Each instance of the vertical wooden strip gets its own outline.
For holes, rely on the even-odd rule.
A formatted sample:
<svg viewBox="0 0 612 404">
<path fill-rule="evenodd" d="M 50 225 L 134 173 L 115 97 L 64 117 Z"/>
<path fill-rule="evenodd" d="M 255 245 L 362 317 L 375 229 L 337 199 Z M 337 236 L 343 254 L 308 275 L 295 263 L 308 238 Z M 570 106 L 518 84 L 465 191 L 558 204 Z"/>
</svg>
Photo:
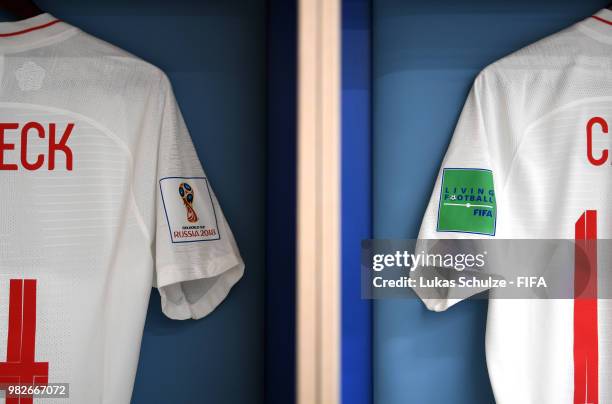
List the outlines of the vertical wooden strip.
<svg viewBox="0 0 612 404">
<path fill-rule="evenodd" d="M 334 404 L 339 402 L 340 390 L 339 366 L 340 358 L 340 178 L 340 0 L 301 0 L 299 8 L 299 66 L 298 139 L 297 299 L 297 402 L 301 404 L 324 403 Z"/>
</svg>

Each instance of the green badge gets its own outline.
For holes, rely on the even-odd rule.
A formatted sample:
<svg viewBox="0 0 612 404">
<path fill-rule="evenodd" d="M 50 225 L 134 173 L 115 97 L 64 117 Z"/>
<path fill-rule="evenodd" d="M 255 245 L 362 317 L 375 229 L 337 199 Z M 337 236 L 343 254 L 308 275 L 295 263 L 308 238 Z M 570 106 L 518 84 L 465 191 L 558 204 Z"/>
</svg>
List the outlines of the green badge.
<svg viewBox="0 0 612 404">
<path fill-rule="evenodd" d="M 460 169 L 443 169 L 443 175 L 440 199 L 437 232 L 459 232 L 489 235 L 495 235 L 496 223 L 496 204 L 492 171 L 483 169 Z"/>
</svg>

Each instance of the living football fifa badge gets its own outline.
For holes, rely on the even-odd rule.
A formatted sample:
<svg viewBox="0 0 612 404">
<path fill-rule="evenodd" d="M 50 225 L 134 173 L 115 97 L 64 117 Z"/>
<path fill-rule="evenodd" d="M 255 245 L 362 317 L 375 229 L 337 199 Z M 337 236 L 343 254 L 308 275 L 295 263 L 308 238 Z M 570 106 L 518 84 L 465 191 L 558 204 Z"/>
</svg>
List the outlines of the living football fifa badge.
<svg viewBox="0 0 612 404">
<path fill-rule="evenodd" d="M 496 231 L 496 224 L 497 208 L 494 187 L 493 175 L 492 170 L 467 168 L 447 168 L 443 170 L 437 230 L 441 232 L 455 232 L 480 234 L 494 236 Z"/>
</svg>

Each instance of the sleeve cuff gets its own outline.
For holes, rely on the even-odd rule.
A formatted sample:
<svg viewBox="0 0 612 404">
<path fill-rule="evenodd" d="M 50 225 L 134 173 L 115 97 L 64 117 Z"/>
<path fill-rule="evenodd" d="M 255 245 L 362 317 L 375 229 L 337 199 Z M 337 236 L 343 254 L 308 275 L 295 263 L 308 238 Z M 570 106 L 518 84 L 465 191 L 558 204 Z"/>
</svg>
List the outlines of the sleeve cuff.
<svg viewBox="0 0 612 404">
<path fill-rule="evenodd" d="M 245 265 L 240 257 L 232 255 L 220 260 L 216 260 L 214 267 L 208 269 L 173 266 L 166 266 L 159 269 L 157 276 L 157 286 L 161 296 L 162 310 L 165 315 L 172 319 L 181 320 L 202 318 L 214 311 L 227 296 L 232 287 L 241 279 L 244 273 Z"/>
</svg>

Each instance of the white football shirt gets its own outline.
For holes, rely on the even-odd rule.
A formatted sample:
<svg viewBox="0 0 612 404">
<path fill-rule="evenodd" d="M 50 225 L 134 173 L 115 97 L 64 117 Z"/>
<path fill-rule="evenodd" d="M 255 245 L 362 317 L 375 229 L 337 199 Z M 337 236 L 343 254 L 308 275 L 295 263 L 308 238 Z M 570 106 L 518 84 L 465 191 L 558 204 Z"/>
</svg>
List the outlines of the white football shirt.
<svg viewBox="0 0 612 404">
<path fill-rule="evenodd" d="M 604 9 L 592 17 L 523 49 L 487 67 L 476 79 L 446 155 L 419 234 L 420 239 L 470 238 L 475 239 L 610 239 L 612 235 L 612 132 L 612 11 Z M 486 342 L 487 363 L 496 402 L 500 404 L 537 404 L 612 403 L 612 302 L 606 299 L 576 300 L 572 299 L 530 300 L 492 299 L 489 303 Z M 609 251 L 599 251 L 596 288 L 609 296 L 611 276 Z M 443 311 L 458 301 L 442 298 L 426 300 L 429 309 Z M 479 184 L 479 191 L 473 192 L 473 184 Z"/>
<path fill-rule="evenodd" d="M 16 383 L 69 384 L 69 398 L 6 398 L 6 404 L 27 403 L 130 403 L 146 312 L 152 284 L 160 290 L 163 312 L 172 319 L 202 318 L 212 311 L 242 276 L 245 268 L 228 224 L 199 161 L 166 76 L 159 69 L 47 14 L 19 22 L 0 24 L 0 381 L 5 389 Z"/>
</svg>

